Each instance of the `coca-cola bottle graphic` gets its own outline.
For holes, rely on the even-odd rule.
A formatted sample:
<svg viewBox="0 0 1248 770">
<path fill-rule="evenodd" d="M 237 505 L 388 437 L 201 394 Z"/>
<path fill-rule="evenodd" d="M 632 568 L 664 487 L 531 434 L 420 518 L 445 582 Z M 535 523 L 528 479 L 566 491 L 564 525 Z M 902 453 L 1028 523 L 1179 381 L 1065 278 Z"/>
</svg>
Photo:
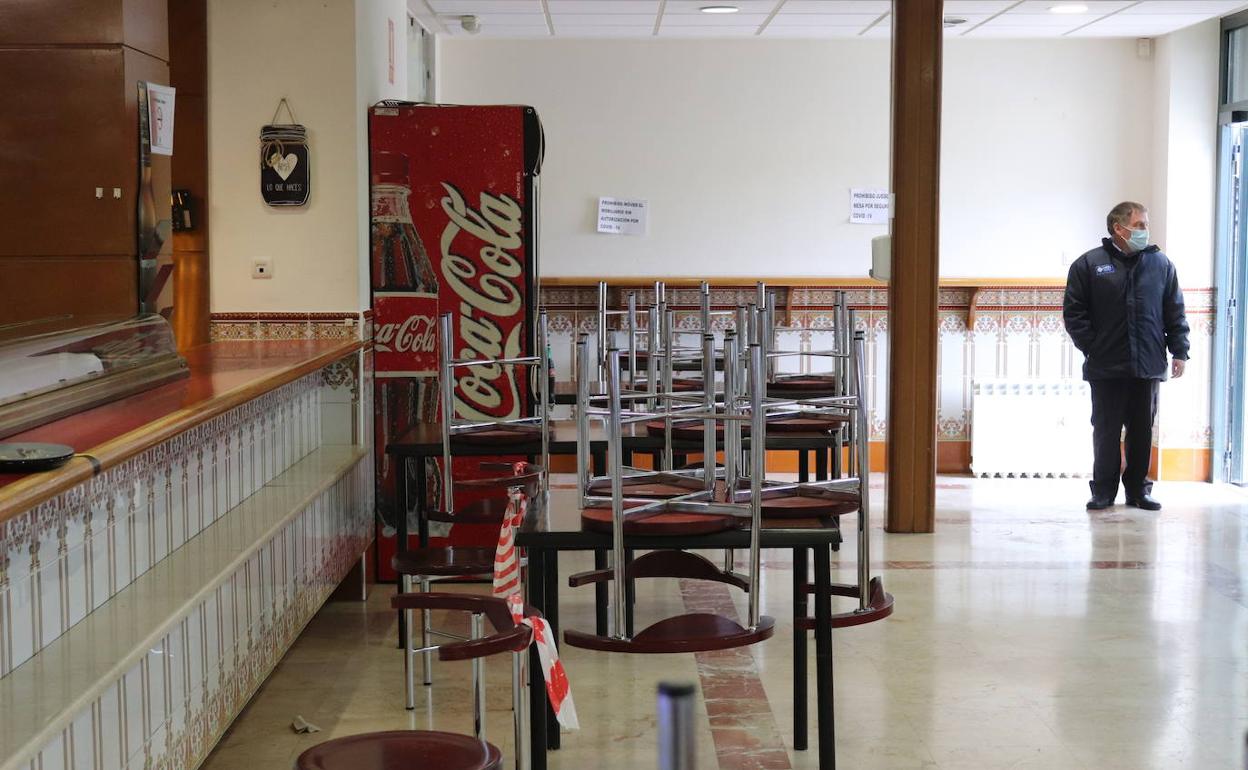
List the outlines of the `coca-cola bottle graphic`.
<svg viewBox="0 0 1248 770">
<path fill-rule="evenodd" d="M 371 258 L 372 288 L 377 291 L 401 291 L 436 295 L 440 286 L 425 248 L 411 219 L 408 201 L 410 190 L 408 157 L 400 153 L 379 151 L 374 153 L 371 166 Z"/>
</svg>

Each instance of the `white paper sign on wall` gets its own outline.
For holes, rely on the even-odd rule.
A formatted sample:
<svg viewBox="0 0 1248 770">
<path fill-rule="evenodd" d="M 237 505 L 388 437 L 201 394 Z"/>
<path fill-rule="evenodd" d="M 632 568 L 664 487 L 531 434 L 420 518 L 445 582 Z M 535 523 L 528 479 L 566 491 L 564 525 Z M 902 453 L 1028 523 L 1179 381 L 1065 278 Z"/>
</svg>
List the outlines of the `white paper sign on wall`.
<svg viewBox="0 0 1248 770">
<path fill-rule="evenodd" d="M 645 235 L 647 231 L 648 205 L 647 200 L 599 197 L 598 204 L 597 232 L 630 235 Z"/>
<path fill-rule="evenodd" d="M 871 188 L 851 188 L 850 193 L 850 223 L 859 224 L 888 224 L 891 205 L 891 194 L 886 190 Z"/>
<path fill-rule="evenodd" d="M 175 102 L 175 88 L 148 82 L 147 87 L 148 108 L 150 131 L 150 149 L 152 154 L 173 155 L 174 110 Z"/>
</svg>

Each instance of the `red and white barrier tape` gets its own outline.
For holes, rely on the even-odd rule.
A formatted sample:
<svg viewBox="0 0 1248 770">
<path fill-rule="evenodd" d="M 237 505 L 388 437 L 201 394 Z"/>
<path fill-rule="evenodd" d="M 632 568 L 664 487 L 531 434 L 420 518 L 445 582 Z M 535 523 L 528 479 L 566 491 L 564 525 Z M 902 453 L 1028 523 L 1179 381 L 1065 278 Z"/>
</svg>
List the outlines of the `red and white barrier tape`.
<svg viewBox="0 0 1248 770">
<path fill-rule="evenodd" d="M 500 529 L 494 564 L 493 596 L 505 598 L 521 591 L 521 573 L 519 553 L 515 545 L 515 532 L 522 523 L 528 507 L 528 500 L 522 489 L 517 487 L 508 491 L 508 504 Z"/>
<path fill-rule="evenodd" d="M 538 615 L 524 617 L 524 603 L 521 590 L 521 574 L 519 553 L 515 543 L 515 532 L 520 527 L 527 512 L 528 500 L 522 489 L 518 487 L 508 490 L 509 500 L 500 531 L 496 552 L 493 585 L 493 596 L 506 598 L 514 621 L 528 625 L 533 630 L 533 642 L 537 648 L 550 703 L 560 724 L 570 730 L 580 729 L 565 669 L 559 659 L 555 641 L 547 623 Z M 517 474 L 523 471 L 517 467 Z"/>
<path fill-rule="evenodd" d="M 579 730 L 579 722 L 570 690 L 570 685 L 564 667 L 559 659 L 555 641 L 545 620 L 537 615 L 523 617 L 523 598 L 517 593 L 507 597 L 513 618 L 517 622 L 529 625 L 533 632 L 533 642 L 537 648 L 550 703 L 560 725 L 570 730 Z"/>
</svg>

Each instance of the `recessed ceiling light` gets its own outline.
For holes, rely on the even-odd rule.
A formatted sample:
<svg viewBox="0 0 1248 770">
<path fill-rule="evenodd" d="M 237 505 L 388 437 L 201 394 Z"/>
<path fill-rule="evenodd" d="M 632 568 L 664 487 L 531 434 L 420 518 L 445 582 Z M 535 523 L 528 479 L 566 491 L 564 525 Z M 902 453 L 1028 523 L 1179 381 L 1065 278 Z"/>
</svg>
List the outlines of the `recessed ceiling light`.
<svg viewBox="0 0 1248 770">
<path fill-rule="evenodd" d="M 1088 12 L 1088 6 L 1084 4 L 1074 3 L 1049 6 L 1049 12 L 1060 14 L 1083 14 Z"/>
<path fill-rule="evenodd" d="M 730 5 L 711 5 L 701 7 L 700 10 L 702 13 L 713 14 L 729 14 L 739 12 L 739 7 Z"/>
</svg>

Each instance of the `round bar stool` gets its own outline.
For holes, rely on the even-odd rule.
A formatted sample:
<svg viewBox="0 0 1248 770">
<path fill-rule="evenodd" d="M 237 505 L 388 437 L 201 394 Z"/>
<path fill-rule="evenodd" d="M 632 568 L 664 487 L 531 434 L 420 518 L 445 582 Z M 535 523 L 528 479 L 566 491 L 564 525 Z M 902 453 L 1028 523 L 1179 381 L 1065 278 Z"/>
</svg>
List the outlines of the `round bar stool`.
<svg viewBox="0 0 1248 770">
<path fill-rule="evenodd" d="M 397 594 L 392 600 L 392 607 L 401 611 L 451 610 L 471 613 L 476 638 L 432 647 L 443 661 L 469 660 L 473 662 L 473 697 L 474 735 L 426 730 L 399 730 L 350 735 L 324 742 L 303 752 L 296 761 L 295 770 L 407 770 L 411 768 L 436 768 L 440 770 L 501 770 L 503 763 L 502 751 L 484 739 L 485 709 L 484 678 L 479 665 L 482 658 L 509 651 L 513 657 L 512 677 L 513 723 L 515 734 L 515 767 L 525 767 L 526 742 L 524 685 L 525 679 L 524 660 L 533 635 L 530 627 L 513 619 L 505 601 L 501 598 L 441 593 Z M 495 632 L 485 637 L 480 632 L 487 619 Z M 411 652 L 404 659 L 410 688 Z M 533 615 L 536 611 L 526 607 L 525 615 Z"/>
</svg>

